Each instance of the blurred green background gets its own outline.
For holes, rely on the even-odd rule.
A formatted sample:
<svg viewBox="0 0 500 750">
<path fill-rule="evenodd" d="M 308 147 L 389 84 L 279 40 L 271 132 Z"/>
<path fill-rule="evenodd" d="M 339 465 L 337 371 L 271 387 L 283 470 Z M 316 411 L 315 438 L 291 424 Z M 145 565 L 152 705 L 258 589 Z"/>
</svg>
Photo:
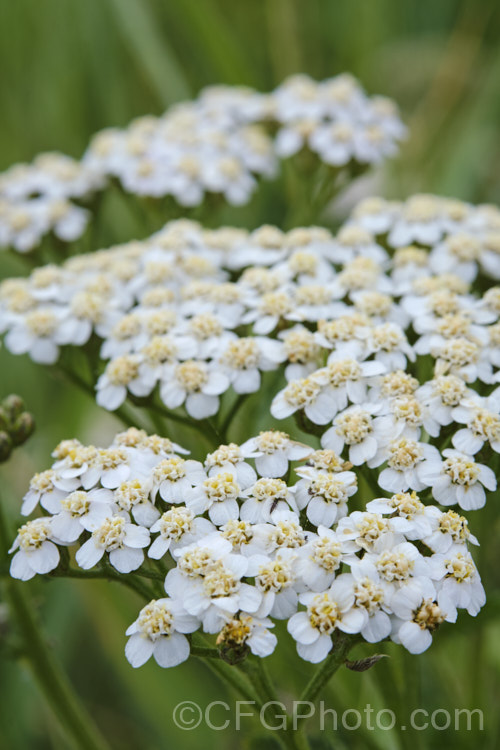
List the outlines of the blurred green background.
<svg viewBox="0 0 500 750">
<path fill-rule="evenodd" d="M 0 170 L 50 149 L 80 156 L 94 131 L 107 126 L 124 126 L 131 118 L 148 113 L 160 114 L 171 103 L 194 95 L 205 85 L 223 82 L 269 90 L 292 72 L 305 72 L 319 79 L 350 70 L 369 91 L 397 99 L 412 134 L 398 159 L 378 175 L 374 187 L 388 197 L 403 197 L 415 191 L 438 192 L 477 202 L 500 202 L 500 8 L 494 0 L 405 0 L 59 0 L 0 0 Z M 208 741 L 221 748 L 246 747 L 252 740 L 241 732 L 179 731 L 171 720 L 171 707 L 181 700 L 209 701 L 229 695 L 195 659 L 171 672 L 150 664 L 135 672 L 124 659 L 125 629 L 135 618 L 139 603 L 133 595 L 103 583 L 36 581 L 26 585 L 50 643 L 76 689 L 114 750 L 162 750 L 168 746 L 196 748 Z M 463 614 L 457 627 L 444 626 L 430 652 L 414 658 L 391 646 L 383 650 L 394 655 L 364 675 L 342 671 L 324 697 L 327 704 L 339 708 L 388 707 L 404 718 L 414 708 L 481 708 L 485 714 L 485 731 L 342 731 L 320 738 L 316 747 L 405 749 L 499 747 L 500 651 L 498 547 L 500 517 L 493 498 L 471 525 L 484 544 L 477 557 L 490 600 L 477 620 Z M 60 439 L 75 436 L 105 445 L 119 425 L 73 388 L 53 379 L 49 370 L 0 349 L 0 396 L 15 390 L 25 398 L 39 425 L 35 437 L 1 470 L 0 493 L 13 525 L 18 521 L 19 501 L 33 472 L 47 467 L 51 450 Z M 72 747 L 32 677 L 4 610 L 0 608 L 0 749 L 60 750 Z M 276 216 L 277 194 L 265 186 L 247 208 L 227 210 L 223 220 L 255 226 Z M 285 666 L 294 644 L 286 636 L 270 664 L 286 697 L 293 683 L 299 686 L 311 671 L 305 663 L 291 676 Z M 145 234 L 123 207 L 114 212 L 101 238 L 108 242 Z M 20 262 L 0 256 L 0 278 L 26 271 Z"/>
</svg>

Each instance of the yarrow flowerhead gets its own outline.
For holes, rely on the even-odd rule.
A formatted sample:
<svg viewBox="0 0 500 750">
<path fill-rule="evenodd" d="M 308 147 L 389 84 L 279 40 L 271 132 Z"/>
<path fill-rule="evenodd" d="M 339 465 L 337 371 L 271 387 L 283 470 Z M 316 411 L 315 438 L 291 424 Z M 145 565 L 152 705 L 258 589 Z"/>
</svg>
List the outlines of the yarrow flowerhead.
<svg viewBox="0 0 500 750">
<path fill-rule="evenodd" d="M 161 667 L 175 666 L 190 656 L 192 632 L 200 630 L 212 637 L 222 659 L 234 664 L 252 655 L 266 657 L 277 647 L 278 639 L 271 631 L 276 620 L 285 620 L 301 657 L 314 663 L 324 660 L 338 638 L 358 634 L 370 644 L 390 637 L 415 653 L 426 649 L 443 620 L 455 621 L 459 607 L 475 615 L 484 601 L 484 592 L 468 546 L 477 542 L 463 517 L 423 502 L 416 492 L 402 491 L 372 500 L 359 511 L 358 484 L 366 481 L 365 466 L 355 467 L 330 449 L 316 450 L 278 430 L 267 430 L 241 444 L 220 445 L 202 461 L 182 457 L 183 449 L 165 438 L 133 428 L 117 435 L 108 449 L 85 446 L 74 440 L 63 441 L 55 450 L 53 466 L 33 479 L 24 504 L 31 511 L 39 501 L 48 515 L 28 521 L 20 528 L 12 549 L 11 575 L 24 580 L 59 569 L 60 551 L 68 549 L 81 571 L 96 571 L 105 576 L 130 576 L 131 586 L 152 597 L 127 631 L 126 657 L 135 668 L 152 656 Z M 443 462 L 436 465 L 453 487 L 468 488 L 480 479 L 481 467 L 449 449 Z M 419 445 L 403 438 L 405 450 L 433 471 L 432 461 L 419 455 Z M 390 447 L 388 462 L 406 467 L 407 460 L 390 458 L 403 448 Z"/>
</svg>

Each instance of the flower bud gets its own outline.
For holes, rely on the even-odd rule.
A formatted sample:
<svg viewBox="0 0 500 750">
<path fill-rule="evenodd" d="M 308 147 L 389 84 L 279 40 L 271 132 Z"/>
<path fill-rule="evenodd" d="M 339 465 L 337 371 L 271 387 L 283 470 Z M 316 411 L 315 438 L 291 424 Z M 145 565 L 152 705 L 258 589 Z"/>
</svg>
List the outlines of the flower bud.
<svg viewBox="0 0 500 750">
<path fill-rule="evenodd" d="M 15 421 L 18 416 L 24 411 L 25 407 L 23 400 L 17 394 L 11 394 L 4 399 L 3 400 L 1 405 L 4 413 L 6 417 L 11 423 Z"/>
<path fill-rule="evenodd" d="M 9 457 L 12 451 L 13 446 L 12 441 L 8 432 L 4 431 L 0 431 L 0 462 L 6 461 Z"/>
<path fill-rule="evenodd" d="M 25 411 L 15 421 L 10 431 L 10 436 L 14 446 L 18 446 L 26 442 L 33 433 L 35 428 L 35 422 L 34 418 L 30 413 Z"/>
</svg>

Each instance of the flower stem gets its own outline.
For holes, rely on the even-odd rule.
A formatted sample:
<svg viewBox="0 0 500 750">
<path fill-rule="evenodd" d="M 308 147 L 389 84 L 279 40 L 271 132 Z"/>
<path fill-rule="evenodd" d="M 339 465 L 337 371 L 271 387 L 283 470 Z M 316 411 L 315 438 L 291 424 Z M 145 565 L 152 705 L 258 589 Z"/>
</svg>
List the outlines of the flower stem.
<svg viewBox="0 0 500 750">
<path fill-rule="evenodd" d="M 84 570 L 72 569 L 60 570 L 56 569 L 49 574 L 50 577 L 62 577 L 86 579 L 104 579 L 118 582 L 132 589 L 147 601 L 150 601 L 155 598 L 154 592 L 143 582 L 139 580 L 137 576 L 131 575 L 123 575 L 116 572 L 109 568 L 102 570 Z"/>
<path fill-rule="evenodd" d="M 191 655 L 201 658 L 220 659 L 220 655 L 218 649 L 211 647 L 195 646 L 191 646 L 190 651 Z"/>
<path fill-rule="evenodd" d="M 222 435 L 227 439 L 226 437 L 228 429 L 232 423 L 232 422 L 238 411 L 243 405 L 246 402 L 248 394 L 239 394 L 232 406 L 230 408 L 228 413 L 221 426 L 220 431 Z"/>
<path fill-rule="evenodd" d="M 95 390 L 93 386 L 85 381 L 81 376 L 76 373 L 70 368 L 65 366 L 60 362 L 55 366 L 55 372 L 74 385 L 75 385 L 95 401 Z M 139 421 L 129 410 L 125 403 L 112 412 L 126 427 L 136 427 L 139 429 L 144 429 L 148 430 L 145 425 L 139 423 Z"/>
<path fill-rule="evenodd" d="M 309 742 L 301 730 L 296 720 L 285 711 L 283 704 L 279 699 L 262 658 L 253 659 L 249 657 L 239 666 L 247 675 L 259 697 L 258 705 L 261 712 L 261 725 L 266 726 L 262 720 L 265 715 L 266 723 L 270 726 L 281 727 L 273 731 L 273 736 L 288 750 L 309 750 Z"/>
<path fill-rule="evenodd" d="M 216 446 L 220 444 L 219 434 L 213 424 L 208 420 L 196 421 L 170 411 L 155 403 L 148 403 L 146 407 L 162 416 L 167 420 L 171 420 L 180 424 L 187 428 L 198 431 L 203 438 L 208 441 L 211 445 Z"/>
<path fill-rule="evenodd" d="M 227 683 L 238 693 L 247 700 L 259 706 L 259 698 L 252 688 L 247 679 L 235 668 L 223 662 L 221 658 L 213 658 L 213 654 L 197 653 L 197 651 L 213 651 L 213 649 L 206 646 L 207 641 L 195 633 L 193 639 L 194 646 L 192 650 L 193 655 L 203 660 L 206 666 L 219 677 L 222 681 Z"/>
<path fill-rule="evenodd" d="M 309 702 L 314 702 L 324 687 L 326 686 L 333 675 L 345 662 L 346 658 L 356 639 L 342 634 L 337 637 L 333 649 L 328 656 L 322 663 L 305 688 L 300 698 L 300 701 Z"/>
<path fill-rule="evenodd" d="M 10 613 L 23 640 L 24 652 L 28 660 L 29 666 L 45 697 L 51 706 L 56 716 L 80 750 L 111 750 L 109 746 L 78 697 L 66 675 L 62 670 L 41 633 L 41 628 L 23 585 L 14 580 L 7 580 L 5 584 L 5 594 Z M 9 544 L 9 534 L 2 504 L 0 498 L 0 555 L 6 555 Z"/>
</svg>

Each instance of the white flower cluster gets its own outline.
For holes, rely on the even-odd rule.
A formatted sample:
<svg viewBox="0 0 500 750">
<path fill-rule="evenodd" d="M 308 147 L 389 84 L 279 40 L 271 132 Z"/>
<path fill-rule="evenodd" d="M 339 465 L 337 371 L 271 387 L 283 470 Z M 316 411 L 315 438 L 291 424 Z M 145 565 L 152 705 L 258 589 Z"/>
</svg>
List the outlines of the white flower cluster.
<svg viewBox="0 0 500 750">
<path fill-rule="evenodd" d="M 274 176 L 277 166 L 275 156 L 288 157 L 306 147 L 322 161 L 336 167 L 356 162 L 363 165 L 373 164 L 397 153 L 397 143 L 406 135 L 395 104 L 384 97 L 368 97 L 354 77 L 344 74 L 319 83 L 304 75 L 290 77 L 271 93 L 262 94 L 248 88 L 220 86 L 205 88 L 196 100 L 178 105 L 159 118 L 147 117 L 135 121 L 125 130 L 106 130 L 96 135 L 83 159 L 103 174 L 118 178 L 126 191 L 151 196 L 172 195 L 180 205 L 189 206 L 200 204 L 206 192 L 222 194 L 230 204 L 246 203 L 256 184 L 253 175 Z M 277 132 L 275 143 L 266 132 L 265 125 L 272 125 Z"/>
<path fill-rule="evenodd" d="M 419 194 L 408 198 L 405 202 L 387 201 L 378 197 L 366 199 L 357 205 L 346 227 L 360 227 L 370 232 L 379 242 L 382 238 L 386 246 L 400 253 L 406 264 L 413 265 L 413 276 L 426 276 L 428 266 L 435 274 L 454 273 L 466 282 L 474 282 L 479 271 L 496 280 L 500 280 L 500 212 L 498 207 L 491 204 L 476 206 L 458 200 L 427 194 Z M 429 255 L 415 252 L 412 258 L 409 248 L 429 249 Z"/>
<path fill-rule="evenodd" d="M 84 231 L 89 220 L 89 212 L 74 202 L 86 198 L 104 185 L 103 177 L 85 163 L 77 161 L 61 153 L 43 153 L 36 157 L 31 164 L 16 164 L 0 175 L 0 247 L 11 247 L 21 253 L 29 252 L 39 245 L 43 237 L 51 232 L 61 241 L 70 242 L 79 238 Z"/>
<path fill-rule="evenodd" d="M 263 432 L 243 444 L 221 445 L 202 462 L 182 457 L 183 449 L 163 438 L 132 428 L 118 435 L 109 449 L 101 449 L 68 439 L 56 448 L 52 467 L 32 479 L 21 510 L 26 516 L 39 505 L 45 514 L 21 526 L 12 549 L 11 575 L 24 580 L 56 570 L 62 548 L 81 568 L 131 574 L 156 582 L 162 595 L 145 606 L 128 630 L 127 657 L 136 668 L 153 656 L 161 667 L 174 666 L 190 656 L 189 634 L 199 629 L 216 637 L 217 646 L 263 657 L 273 652 L 278 638 L 271 632 L 275 620 L 285 620 L 301 657 L 311 662 L 321 662 L 330 651 L 335 633 L 359 634 L 370 644 L 389 638 L 418 654 L 431 644 L 433 631 L 444 621 L 455 622 L 459 608 L 475 616 L 485 601 L 483 586 L 467 545 L 478 543 L 468 528 L 467 520 L 454 512 L 423 504 L 414 490 L 372 500 L 361 510 L 348 511 L 348 499 L 356 493 L 358 478 L 351 465 L 330 449 L 316 451 L 278 431 Z M 299 461 L 296 484 L 289 483 L 290 464 Z"/>
<path fill-rule="evenodd" d="M 485 220 L 475 236 L 487 260 L 479 253 L 473 279 L 465 279 L 459 263 L 450 271 L 436 271 L 433 261 L 437 250 L 414 245 L 399 248 L 392 254 L 368 229 L 349 223 L 335 236 L 320 228 L 295 229 L 286 233 L 268 225 L 254 231 L 226 228 L 205 231 L 199 224 L 183 220 L 171 223 L 147 240 L 69 259 L 61 266 L 45 266 L 34 271 L 28 279 L 9 279 L 0 284 L 0 331 L 6 332 L 5 345 L 14 354 L 28 353 L 37 362 L 52 364 L 58 360 L 60 346 L 85 346 L 94 336 L 106 365 L 97 382 L 97 402 L 113 411 L 128 397 L 145 399 L 156 392 L 169 410 L 184 406 L 191 418 L 202 419 L 217 414 L 220 395 L 231 388 L 241 395 L 259 390 L 262 371 L 282 369 L 290 384 L 276 396 L 270 411 L 278 419 L 300 411 L 316 425 L 333 425 L 323 438 L 327 447 L 350 446 L 351 461 L 382 461 L 389 459 L 388 437 L 418 441 L 423 430 L 434 439 L 457 422 L 465 427 L 452 439 L 456 449 L 474 456 L 486 440 L 497 451 L 500 443 L 499 398 L 490 388 L 499 381 L 500 351 L 500 288 L 491 285 L 481 297 L 474 292 L 477 273 L 488 284 L 488 275 L 499 275 L 500 253 L 491 256 L 492 241 L 482 246 L 482 237 L 491 237 L 497 212 L 434 199 L 443 207 L 462 207 Z M 354 418 L 359 426 L 356 438 L 352 425 Z M 448 243 L 464 234 L 449 234 Z M 416 451 L 431 451 L 428 443 Z"/>
<path fill-rule="evenodd" d="M 152 197 L 172 196 L 181 206 L 195 206 L 202 203 L 207 193 L 222 195 L 232 205 L 246 204 L 257 185 L 256 176 L 274 177 L 278 168 L 272 141 L 264 128 L 253 121 L 258 120 L 260 95 L 249 91 L 247 103 L 244 91 L 228 88 L 223 97 L 218 90 L 203 91 L 198 99 L 176 105 L 160 117 L 147 116 L 132 121 L 126 129 L 108 129 L 96 134 L 83 157 L 83 162 L 106 177 L 117 179 L 125 191 L 138 195 Z"/>
<path fill-rule="evenodd" d="M 272 110 L 274 117 L 281 125 L 276 138 L 276 151 L 280 157 L 290 157 L 305 148 L 317 155 L 321 162 L 336 167 L 343 167 L 351 162 L 363 165 L 378 163 L 384 159 L 396 155 L 399 143 L 406 135 L 406 130 L 400 119 L 397 107 L 392 100 L 380 96 L 368 97 L 353 75 L 343 74 L 318 83 L 305 75 L 292 76 L 283 82 L 272 94 Z"/>
<path fill-rule="evenodd" d="M 89 212 L 71 200 L 85 198 L 116 180 L 127 193 L 156 198 L 170 196 L 183 207 L 200 205 L 208 194 L 221 196 L 232 205 L 246 204 L 257 185 L 257 177 L 271 178 L 277 174 L 278 158 L 286 158 L 306 148 L 324 162 L 335 167 L 357 164 L 365 167 L 395 154 L 405 131 L 393 102 L 383 97 L 368 97 L 354 77 L 345 74 L 318 83 L 305 76 L 294 76 L 286 80 L 273 92 L 266 95 L 245 87 L 215 86 L 204 89 L 196 99 L 176 105 L 159 117 L 147 116 L 136 119 L 125 129 L 109 128 L 95 134 L 80 162 L 60 154 L 41 154 L 30 165 L 18 164 L 0 175 L 0 247 L 11 247 L 22 253 L 33 250 L 50 231 L 64 243 L 79 239 L 88 224 Z"/>
</svg>

